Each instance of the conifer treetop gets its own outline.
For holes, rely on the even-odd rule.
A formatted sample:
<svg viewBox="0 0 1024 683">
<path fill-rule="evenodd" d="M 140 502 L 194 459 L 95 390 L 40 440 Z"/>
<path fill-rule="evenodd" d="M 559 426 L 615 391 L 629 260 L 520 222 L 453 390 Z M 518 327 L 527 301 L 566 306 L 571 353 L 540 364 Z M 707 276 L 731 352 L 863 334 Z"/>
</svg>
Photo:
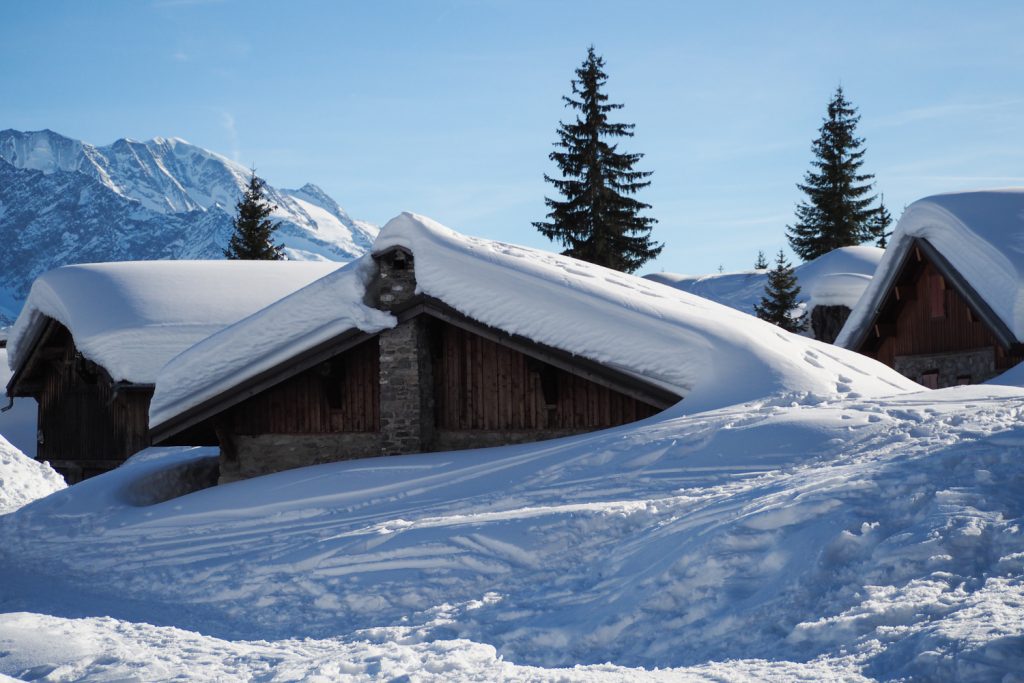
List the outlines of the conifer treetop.
<svg viewBox="0 0 1024 683">
<path fill-rule="evenodd" d="M 631 196 L 650 184 L 651 172 L 634 170 L 634 165 L 642 158 L 643 154 L 622 152 L 608 140 L 633 136 L 634 124 L 609 122 L 608 114 L 624 105 L 609 102 L 603 88 L 607 80 L 603 60 L 591 46 L 571 85 L 572 96 L 562 96 L 566 106 L 576 112 L 575 121 L 558 124 L 556 148 L 548 157 L 559 166 L 562 178 L 555 178 L 545 174 L 544 178 L 563 196 L 564 200 L 545 198 L 548 221 L 535 222 L 534 226 L 544 235 L 565 247 L 563 254 L 626 272 L 632 272 L 659 254 L 663 246 L 652 241 L 649 235 L 656 219 L 639 214 L 651 206 Z"/>
<path fill-rule="evenodd" d="M 284 260 L 284 245 L 273 243 L 273 233 L 279 228 L 279 223 L 269 220 L 269 216 L 277 207 L 265 199 L 265 181 L 256 175 L 255 169 L 252 169 L 248 184 L 236 206 L 234 229 L 224 253 L 226 258 L 240 260 Z"/>
</svg>

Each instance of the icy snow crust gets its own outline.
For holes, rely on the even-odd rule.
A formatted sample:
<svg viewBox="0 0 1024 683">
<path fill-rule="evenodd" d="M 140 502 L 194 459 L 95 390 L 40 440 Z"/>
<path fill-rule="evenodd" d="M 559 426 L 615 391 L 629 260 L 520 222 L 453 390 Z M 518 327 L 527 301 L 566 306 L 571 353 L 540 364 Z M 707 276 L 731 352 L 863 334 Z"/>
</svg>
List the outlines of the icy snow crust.
<svg viewBox="0 0 1024 683">
<path fill-rule="evenodd" d="M 882 395 L 915 389 L 918 385 L 870 359 L 780 331 L 775 327 L 729 308 L 646 280 L 547 252 L 460 234 L 426 217 L 405 213 L 388 222 L 372 247 L 375 254 L 399 245 L 413 252 L 418 292 L 437 298 L 475 320 L 644 378 L 686 397 L 689 411 L 727 405 L 770 393 L 799 392 L 821 395 L 850 392 L 862 395 Z M 176 357 L 160 373 L 150 412 L 150 425 L 157 426 L 306 349 L 354 327 L 371 333 L 395 325 L 393 317 L 362 304 L 373 262 L 365 258 L 229 328 Z"/>
<path fill-rule="evenodd" d="M 641 423 L 551 442 L 485 450 L 359 460 L 294 470 L 205 490 L 155 505 L 139 506 L 130 495 L 163 471 L 207 454 L 200 450 L 150 450 L 124 466 L 0 517 L 0 640 L 0 674 L 56 680 L 168 679 L 189 673 L 198 678 L 389 680 L 406 674 L 417 680 L 845 680 L 1014 681 L 1024 665 L 1024 390 L 977 385 L 882 398 L 768 398 L 693 415 L 672 409 Z"/>
<path fill-rule="evenodd" d="M 842 305 L 852 309 L 857 303 L 870 281 L 882 257 L 884 250 L 868 246 L 854 246 L 836 249 L 813 260 L 794 267 L 805 309 L 809 311 L 817 306 Z M 760 303 L 767 281 L 767 270 L 751 270 L 739 272 L 696 276 L 667 273 L 653 273 L 643 276 L 647 279 L 680 289 L 750 314 L 754 312 L 754 305 Z"/>
<path fill-rule="evenodd" d="M 25 361 L 33 337 L 40 332 L 47 316 L 68 327 L 81 354 L 105 368 L 114 380 L 149 384 L 155 382 L 158 370 L 172 357 L 206 337 L 339 268 L 337 263 L 225 261 L 144 261 L 65 266 L 43 274 L 34 282 L 27 301 L 11 332 L 8 346 L 10 367 L 17 368 Z"/>
<path fill-rule="evenodd" d="M 872 320 L 885 292 L 884 288 L 896 272 L 914 237 L 924 238 L 936 248 L 979 294 L 1019 340 L 1024 340 L 1024 188 L 934 195 L 913 203 L 903 213 L 874 279 L 848 320 L 836 341 L 836 345 L 847 346 L 853 343 L 859 331 Z"/>
</svg>

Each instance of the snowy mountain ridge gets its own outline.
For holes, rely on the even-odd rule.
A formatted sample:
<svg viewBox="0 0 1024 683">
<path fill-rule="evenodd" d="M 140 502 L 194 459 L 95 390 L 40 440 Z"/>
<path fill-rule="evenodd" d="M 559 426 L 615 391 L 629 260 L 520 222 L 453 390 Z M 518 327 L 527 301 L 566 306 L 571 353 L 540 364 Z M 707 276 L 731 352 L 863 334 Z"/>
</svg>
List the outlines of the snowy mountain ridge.
<svg viewBox="0 0 1024 683">
<path fill-rule="evenodd" d="M 193 258 L 220 258 L 230 232 L 235 203 L 251 171 L 230 159 L 177 138 L 156 138 L 143 142 L 123 138 L 107 146 L 97 146 L 47 130 L 28 132 L 0 130 L 0 238 L 7 247 L 0 260 L 0 324 L 9 324 L 16 316 L 33 278 L 51 268 L 70 263 L 105 261 Z M 278 235 L 290 259 L 347 261 L 366 252 L 379 230 L 372 224 L 351 218 L 340 205 L 316 185 L 308 184 L 294 191 L 267 186 L 267 198 L 278 207 L 272 216 L 282 223 Z"/>
</svg>

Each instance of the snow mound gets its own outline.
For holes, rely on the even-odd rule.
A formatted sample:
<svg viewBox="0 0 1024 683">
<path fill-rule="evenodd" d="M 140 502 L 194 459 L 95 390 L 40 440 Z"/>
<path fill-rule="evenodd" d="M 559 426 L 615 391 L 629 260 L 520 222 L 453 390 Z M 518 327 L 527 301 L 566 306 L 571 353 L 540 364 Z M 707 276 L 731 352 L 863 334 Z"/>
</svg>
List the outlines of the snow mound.
<svg viewBox="0 0 1024 683">
<path fill-rule="evenodd" d="M 27 457 L 0 435 L 0 515 L 8 514 L 29 503 L 66 487 L 63 478 L 46 463 L 41 463 Z"/>
<path fill-rule="evenodd" d="M 809 262 L 798 265 L 795 270 L 801 290 L 801 296 L 808 312 L 817 306 L 841 305 L 853 308 L 871 280 L 885 250 L 868 246 L 853 246 L 836 249 Z M 738 272 L 697 276 L 662 273 L 647 274 L 645 278 L 686 291 L 747 313 L 753 314 L 755 304 L 760 303 L 767 281 L 767 270 L 752 270 Z"/>
<path fill-rule="evenodd" d="M 1024 340 L 1024 187 L 1009 189 L 945 194 L 928 197 L 915 202 L 905 210 L 893 233 L 890 245 L 860 303 L 853 311 L 836 341 L 836 345 L 847 346 L 854 343 L 861 330 L 873 320 L 889 284 L 903 260 L 914 238 L 923 238 L 939 251 L 987 303 L 1018 340 Z"/>
<path fill-rule="evenodd" d="M 1019 493 L 1024 482 L 1024 391 L 1008 387 L 971 386 L 872 399 L 841 397 L 806 404 L 767 399 L 689 416 L 674 408 L 643 422 L 556 441 L 485 450 L 365 459 L 287 471 L 140 507 L 127 494 L 137 482 L 183 462 L 172 451 L 148 456 L 0 518 L 0 582 L 9 588 L 6 610 L 122 620 L 63 620 L 18 614 L 0 620 L 0 672 L 16 674 L 35 666 L 60 665 L 104 681 L 155 653 L 150 644 L 165 643 L 166 665 L 260 667 L 257 654 L 315 673 L 333 650 L 363 678 L 423 662 L 458 679 L 469 656 L 483 679 L 497 679 L 495 657 L 517 666 L 562 667 L 686 667 L 677 673 L 763 680 L 893 678 L 936 681 L 1009 681 L 1024 668 L 1024 510 Z M 77 645 L 60 652 L 24 635 L 35 627 Z M 510 676 L 574 680 L 576 673 L 510 668 Z M 612 668 L 608 675 L 626 678 L 639 673 Z"/>
<path fill-rule="evenodd" d="M 337 263 L 233 261 L 140 261 L 63 266 L 38 277 L 11 332 L 8 346 L 10 367 L 16 369 L 24 362 L 36 335 L 40 334 L 47 318 L 52 318 L 69 329 L 81 354 L 105 368 L 114 380 L 152 385 L 159 370 L 170 358 L 209 335 L 325 275 L 340 267 Z"/>
</svg>

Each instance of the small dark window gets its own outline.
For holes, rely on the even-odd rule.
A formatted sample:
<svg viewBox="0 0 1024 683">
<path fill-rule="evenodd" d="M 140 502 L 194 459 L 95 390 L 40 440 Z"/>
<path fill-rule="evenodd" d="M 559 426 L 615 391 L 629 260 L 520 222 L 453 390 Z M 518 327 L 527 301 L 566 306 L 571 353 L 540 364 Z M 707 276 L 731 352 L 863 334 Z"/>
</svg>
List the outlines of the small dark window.
<svg viewBox="0 0 1024 683">
<path fill-rule="evenodd" d="M 957 385 L 968 385 L 972 383 L 972 379 L 971 375 L 964 374 L 962 375 L 958 375 L 956 381 Z"/>
<path fill-rule="evenodd" d="M 938 385 L 939 375 L 938 370 L 931 370 L 926 372 L 922 373 L 920 380 L 920 384 L 931 389 L 937 389 Z"/>
<path fill-rule="evenodd" d="M 946 316 L 945 293 L 945 284 L 943 276 L 936 273 L 931 273 L 928 278 L 929 299 L 931 318 L 942 318 Z"/>
</svg>

